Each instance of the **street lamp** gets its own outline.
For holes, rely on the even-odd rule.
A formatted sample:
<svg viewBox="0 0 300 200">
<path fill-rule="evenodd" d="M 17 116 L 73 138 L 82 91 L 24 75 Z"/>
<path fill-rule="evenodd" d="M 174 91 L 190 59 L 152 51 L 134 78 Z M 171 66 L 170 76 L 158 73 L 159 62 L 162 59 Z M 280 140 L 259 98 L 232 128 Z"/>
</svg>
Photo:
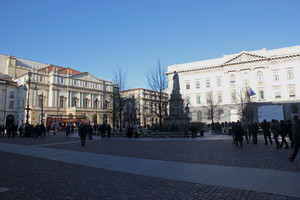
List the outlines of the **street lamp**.
<svg viewBox="0 0 300 200">
<path fill-rule="evenodd" d="M 30 124 L 28 123 L 29 113 L 30 107 L 29 109 L 29 104 L 30 90 L 31 78 L 32 74 L 29 70 L 28 75 L 28 80 L 26 81 L 28 85 L 28 89 L 27 93 L 28 91 L 27 102 L 27 107 L 24 109 L 27 111 L 26 116 L 26 125 Z"/>
</svg>

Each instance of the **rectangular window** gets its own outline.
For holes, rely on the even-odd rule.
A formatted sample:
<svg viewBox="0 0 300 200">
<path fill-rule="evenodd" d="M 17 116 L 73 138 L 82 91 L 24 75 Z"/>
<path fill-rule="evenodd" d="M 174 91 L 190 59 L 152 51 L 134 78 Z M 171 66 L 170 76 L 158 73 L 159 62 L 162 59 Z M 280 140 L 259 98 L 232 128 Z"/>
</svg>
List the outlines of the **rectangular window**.
<svg viewBox="0 0 300 200">
<path fill-rule="evenodd" d="M 221 87 L 221 79 L 219 77 L 217 80 L 217 87 Z"/>
<path fill-rule="evenodd" d="M 220 93 L 218 96 L 218 103 L 221 103 L 222 101 L 222 95 Z"/>
<path fill-rule="evenodd" d="M 196 88 L 199 89 L 200 87 L 200 81 L 197 81 L 196 84 Z"/>
<path fill-rule="evenodd" d="M 235 80 L 231 80 L 233 81 L 230 81 L 230 85 L 232 86 L 236 85 L 236 81 Z"/>
<path fill-rule="evenodd" d="M 14 99 L 14 92 L 10 92 L 10 98 L 13 99 Z"/>
<path fill-rule="evenodd" d="M 280 91 L 276 91 L 275 93 L 275 97 L 276 99 L 281 98 L 281 95 Z"/>
<path fill-rule="evenodd" d="M 62 98 L 60 98 L 60 107 L 63 108 L 64 104 L 64 99 Z"/>
<path fill-rule="evenodd" d="M 62 85 L 64 80 L 64 79 L 61 77 L 60 82 Z"/>
<path fill-rule="evenodd" d="M 273 79 L 274 81 L 278 81 L 279 79 L 279 74 L 273 74 Z"/>
<path fill-rule="evenodd" d="M 40 82 L 43 82 L 43 77 L 42 76 L 38 76 L 40 77 Z"/>
<path fill-rule="evenodd" d="M 190 88 L 190 83 L 188 83 L 190 82 L 186 83 L 186 89 L 189 90 Z"/>
<path fill-rule="evenodd" d="M 210 88 L 211 86 L 209 79 L 207 82 L 206 80 L 206 88 Z"/>
<path fill-rule="evenodd" d="M 190 104 L 190 97 L 188 95 L 186 98 L 186 103 Z"/>
<path fill-rule="evenodd" d="M 76 85 L 76 80 L 73 80 L 73 84 Z"/>
<path fill-rule="evenodd" d="M 289 97 L 293 98 L 294 96 L 295 98 L 295 89 L 294 88 L 290 88 L 289 91 Z"/>
<path fill-rule="evenodd" d="M 210 93 L 209 92 L 206 96 L 207 103 L 211 103 L 213 99 L 212 98 L 212 94 Z"/>
<path fill-rule="evenodd" d="M 198 95 L 196 97 L 196 102 L 197 104 L 201 104 L 201 97 L 202 96 Z"/>
<path fill-rule="evenodd" d="M 294 71 L 288 71 L 287 76 L 288 76 L 288 80 L 294 79 L 293 72 Z"/>
<path fill-rule="evenodd" d="M 236 93 L 234 91 L 231 95 L 231 99 L 232 101 L 236 101 Z"/>
<path fill-rule="evenodd" d="M 39 96 L 38 101 L 38 106 L 41 107 L 42 105 L 42 98 L 43 97 Z"/>
<path fill-rule="evenodd" d="M 12 109 L 14 108 L 14 101 L 9 101 L 9 108 Z"/>
<path fill-rule="evenodd" d="M 264 91 L 259 91 L 259 99 L 264 99 L 265 98 L 264 95 Z"/>
<path fill-rule="evenodd" d="M 244 85 L 249 85 L 249 79 L 244 79 L 243 81 Z"/>
</svg>

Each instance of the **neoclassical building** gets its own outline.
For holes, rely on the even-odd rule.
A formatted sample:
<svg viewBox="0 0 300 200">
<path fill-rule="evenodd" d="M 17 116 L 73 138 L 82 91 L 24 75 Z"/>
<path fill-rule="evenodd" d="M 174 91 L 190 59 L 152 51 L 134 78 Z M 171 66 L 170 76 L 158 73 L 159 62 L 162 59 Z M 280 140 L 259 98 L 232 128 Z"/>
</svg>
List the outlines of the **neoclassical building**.
<svg viewBox="0 0 300 200">
<path fill-rule="evenodd" d="M 143 126 L 147 126 L 147 125 L 151 126 L 159 123 L 158 107 L 159 105 L 159 92 L 151 90 L 140 88 L 135 89 L 127 90 L 120 92 L 122 97 L 124 101 L 124 123 L 136 124 L 135 123 Z M 168 100 L 168 93 L 162 93 L 163 96 L 162 101 L 162 108 L 163 108 L 162 112 L 164 117 L 167 108 Z M 136 119 L 133 122 L 132 119 Z"/>
<path fill-rule="evenodd" d="M 211 121 L 211 117 L 208 111 L 212 101 L 217 108 L 214 121 L 224 122 L 225 121 L 235 121 L 241 118 L 238 112 L 239 103 L 247 97 L 249 105 L 251 104 L 251 116 L 249 120 L 261 120 L 265 119 L 269 120 L 273 118 L 280 119 L 291 119 L 291 113 L 300 113 L 300 46 L 293 46 L 284 48 L 269 50 L 264 49 L 252 51 L 243 51 L 237 54 L 225 55 L 219 58 L 194 62 L 168 66 L 168 70 L 166 73 L 168 77 L 168 85 L 172 86 L 172 77 L 175 71 L 179 74 L 180 84 L 180 91 L 184 98 L 186 104 L 189 103 L 191 117 L 192 121 L 198 121 L 207 122 Z M 169 86 L 168 93 L 170 94 L 172 89 Z"/>
<path fill-rule="evenodd" d="M 48 115 L 57 118 L 73 118 L 77 116 L 85 116 L 90 120 L 92 124 L 97 123 L 110 123 L 112 126 L 112 105 L 114 90 L 118 90 L 118 86 L 110 81 L 104 81 L 103 79 L 97 78 L 86 72 L 81 72 L 68 67 L 68 68 L 21 59 L 11 56 L 0 55 L 0 68 L 8 75 L 12 76 L 18 85 L 17 94 L 18 98 L 15 99 L 15 109 L 19 111 L 15 115 L 15 123 L 25 122 L 27 113 L 26 112 L 27 105 L 29 105 L 28 123 L 37 123 L 41 122 L 43 108 L 43 115 L 44 123 Z M 30 76 L 30 88 L 28 81 Z"/>
</svg>

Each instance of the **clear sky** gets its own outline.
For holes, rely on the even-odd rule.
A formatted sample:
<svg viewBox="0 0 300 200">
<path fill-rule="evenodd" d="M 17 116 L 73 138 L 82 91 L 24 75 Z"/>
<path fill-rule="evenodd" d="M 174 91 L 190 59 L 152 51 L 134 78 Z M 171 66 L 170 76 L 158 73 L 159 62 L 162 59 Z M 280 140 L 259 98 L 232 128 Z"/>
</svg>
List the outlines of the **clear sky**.
<svg viewBox="0 0 300 200">
<path fill-rule="evenodd" d="M 229 54 L 260 49 L 264 48 L 269 49 L 300 45 L 300 0 L 169 0 L 17 0 L 0 0 L 0 54 L 10 55 L 35 61 L 73 68 L 83 72 L 87 71 L 97 77 L 102 77 L 106 80 L 113 79 L 114 70 L 119 66 L 123 71 L 127 71 L 127 89 L 140 87 L 147 88 L 146 73 L 154 67 L 155 68 L 158 58 L 163 66 L 203 60 L 220 57 L 224 54 Z"/>
</svg>

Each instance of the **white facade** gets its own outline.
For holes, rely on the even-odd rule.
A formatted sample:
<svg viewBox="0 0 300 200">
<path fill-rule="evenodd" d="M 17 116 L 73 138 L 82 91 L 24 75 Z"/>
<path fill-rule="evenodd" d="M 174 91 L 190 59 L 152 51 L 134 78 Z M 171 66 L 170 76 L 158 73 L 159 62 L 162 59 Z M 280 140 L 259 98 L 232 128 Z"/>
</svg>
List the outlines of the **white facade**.
<svg viewBox="0 0 300 200">
<path fill-rule="evenodd" d="M 128 114 L 132 114 L 131 109 L 132 111 L 131 107 L 134 106 L 134 110 L 135 112 L 133 116 L 130 118 L 136 118 L 137 120 L 137 124 L 144 126 L 148 126 L 147 125 L 151 126 L 159 123 L 159 92 L 151 90 L 140 88 L 136 88 L 138 89 L 134 89 L 123 91 L 121 93 L 122 97 L 124 100 L 125 105 L 124 106 L 124 115 Z M 167 107 L 168 101 L 168 94 L 164 93 L 162 93 L 162 116 L 165 116 L 165 112 Z M 126 115 L 124 118 L 126 123 Z"/>
<path fill-rule="evenodd" d="M 14 101 L 15 109 L 15 124 L 20 124 L 22 121 L 26 123 L 26 109 L 28 103 L 30 109 L 28 122 L 33 124 L 41 122 L 41 101 L 43 98 L 43 105 L 44 123 L 48 115 L 60 116 L 60 117 L 80 115 L 81 116 L 87 116 L 92 123 L 112 123 L 112 110 L 114 89 L 119 87 L 111 81 L 105 81 L 99 78 L 99 79 L 86 72 L 82 72 L 69 68 L 60 67 L 52 65 L 31 61 L 10 56 L 0 55 L 0 68 L 2 69 L 16 81 L 17 85 L 15 85 L 15 97 Z M 29 101 L 28 101 L 28 90 L 24 90 L 28 87 L 28 72 L 31 71 L 31 78 Z M 5 112 L 1 110 L 1 114 L 8 111 L 6 108 Z M 0 92 L 4 91 L 2 88 Z"/>
<path fill-rule="evenodd" d="M 265 49 L 248 52 L 244 51 L 237 54 L 225 55 L 223 57 L 209 60 L 168 66 L 168 85 L 172 86 L 172 78 L 174 71 L 178 71 L 180 82 L 180 91 L 186 103 L 189 103 L 192 121 L 209 121 L 207 114 L 207 101 L 210 96 L 214 99 L 220 111 L 217 121 L 223 122 L 226 121 L 234 121 L 240 119 L 235 108 L 238 98 L 251 88 L 256 94 L 251 96 L 251 102 L 255 103 L 257 109 L 260 105 L 275 104 L 284 104 L 284 119 L 289 119 L 291 113 L 300 111 L 299 103 L 300 101 L 300 78 L 300 61 L 300 46 L 294 46 L 285 48 L 270 50 Z M 257 119 L 257 111 L 254 110 L 253 120 Z M 172 88 L 168 88 L 168 93 L 171 93 Z"/>
</svg>

